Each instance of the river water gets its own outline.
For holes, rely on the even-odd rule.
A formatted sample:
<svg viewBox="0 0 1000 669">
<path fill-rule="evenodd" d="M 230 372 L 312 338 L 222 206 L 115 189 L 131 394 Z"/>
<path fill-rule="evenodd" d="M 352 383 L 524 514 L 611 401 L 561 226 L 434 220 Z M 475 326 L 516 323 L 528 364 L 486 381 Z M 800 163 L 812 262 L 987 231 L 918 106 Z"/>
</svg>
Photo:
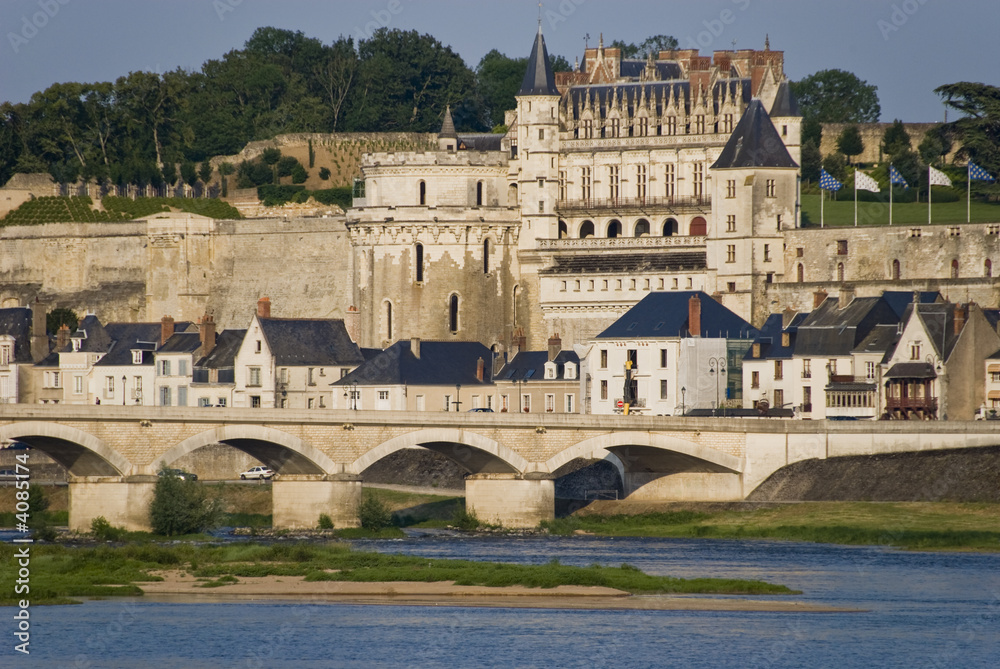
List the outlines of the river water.
<svg viewBox="0 0 1000 669">
<path fill-rule="evenodd" d="M 556 559 L 565 564 L 631 564 L 653 574 L 763 579 L 804 591 L 790 599 L 866 610 L 860 613 L 801 613 L 547 610 L 437 606 L 360 606 L 311 601 L 271 601 L 200 604 L 131 600 L 89 601 L 79 606 L 32 607 L 31 656 L 13 653 L 12 608 L 0 609 L 5 628 L 0 667 L 162 668 L 167 669 L 437 667 L 570 667 L 574 668 L 635 667 L 828 667 L 837 669 L 907 667 L 1000 667 L 1000 554 L 903 552 L 880 547 L 853 547 L 783 542 L 579 537 L 434 537 L 356 542 L 358 549 L 469 559 L 537 563 Z"/>
</svg>

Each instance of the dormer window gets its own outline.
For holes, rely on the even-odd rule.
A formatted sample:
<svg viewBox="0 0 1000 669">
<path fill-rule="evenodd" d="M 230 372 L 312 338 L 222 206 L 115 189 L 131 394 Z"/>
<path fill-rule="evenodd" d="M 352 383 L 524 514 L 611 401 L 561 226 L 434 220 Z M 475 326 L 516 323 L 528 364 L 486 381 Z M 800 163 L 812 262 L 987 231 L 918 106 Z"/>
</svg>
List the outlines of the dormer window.
<svg viewBox="0 0 1000 669">
<path fill-rule="evenodd" d="M 550 361 L 545 364 L 545 379 L 556 379 L 556 367 L 555 363 Z"/>
<path fill-rule="evenodd" d="M 77 338 L 75 338 L 71 340 L 73 353 L 74 352 L 80 352 L 81 340 Z"/>
<path fill-rule="evenodd" d="M 137 365 L 142 363 L 142 350 L 132 350 L 132 364 Z"/>
<path fill-rule="evenodd" d="M 576 365 L 572 363 L 566 363 L 564 367 L 564 378 L 571 380 L 576 378 Z"/>
</svg>

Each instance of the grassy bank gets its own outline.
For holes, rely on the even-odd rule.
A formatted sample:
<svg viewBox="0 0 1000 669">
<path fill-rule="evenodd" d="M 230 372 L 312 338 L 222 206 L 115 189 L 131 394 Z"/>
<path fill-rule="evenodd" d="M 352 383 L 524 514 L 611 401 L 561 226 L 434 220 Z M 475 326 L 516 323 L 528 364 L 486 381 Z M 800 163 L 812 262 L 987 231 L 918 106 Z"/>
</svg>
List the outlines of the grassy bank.
<svg viewBox="0 0 1000 669">
<path fill-rule="evenodd" d="M 854 202 L 853 198 L 849 200 L 837 201 L 826 200 L 822 207 L 822 222 L 827 227 L 854 226 Z M 893 225 L 927 225 L 928 207 L 925 202 L 894 203 L 892 208 Z M 889 225 L 889 209 L 888 194 L 885 193 L 885 202 L 872 202 L 858 201 L 857 208 L 859 226 L 878 225 Z M 967 204 L 963 196 L 959 202 L 931 203 L 933 224 L 967 223 Z M 821 223 L 821 210 L 820 195 L 802 194 L 802 214 L 804 227 L 819 227 Z M 990 223 L 1000 221 L 1000 205 L 973 201 L 971 205 L 971 223 Z"/>
<path fill-rule="evenodd" d="M 629 514 L 615 513 L 615 509 L 628 510 L 629 504 L 597 503 L 576 515 L 544 524 L 553 534 L 569 534 L 578 529 L 600 535 L 694 538 L 767 539 L 860 545 L 882 545 L 913 550 L 961 550 L 1000 551 L 1000 504 L 926 503 L 808 502 L 747 510 L 718 510 L 712 505 L 690 505 L 665 507 L 665 511 Z"/>
<path fill-rule="evenodd" d="M 648 575 L 629 565 L 617 567 L 570 567 L 554 561 L 544 565 L 516 565 L 357 552 L 342 543 L 321 545 L 299 544 L 233 544 L 224 546 L 144 544 L 73 548 L 56 545 L 38 545 L 31 547 L 31 604 L 66 603 L 73 597 L 141 596 L 141 583 L 160 580 L 152 571 L 170 569 L 184 570 L 205 581 L 205 587 L 217 587 L 249 577 L 275 576 L 300 576 L 309 581 L 331 580 L 365 582 L 417 581 L 422 582 L 454 581 L 459 585 L 554 587 L 558 585 L 606 586 L 633 593 L 738 594 L 795 594 L 785 586 L 729 579 L 681 579 Z M 10 581 L 15 546 L 1 545 L 0 553 L 5 583 Z M 13 588 L 5 588 L 0 605 L 11 605 Z"/>
</svg>

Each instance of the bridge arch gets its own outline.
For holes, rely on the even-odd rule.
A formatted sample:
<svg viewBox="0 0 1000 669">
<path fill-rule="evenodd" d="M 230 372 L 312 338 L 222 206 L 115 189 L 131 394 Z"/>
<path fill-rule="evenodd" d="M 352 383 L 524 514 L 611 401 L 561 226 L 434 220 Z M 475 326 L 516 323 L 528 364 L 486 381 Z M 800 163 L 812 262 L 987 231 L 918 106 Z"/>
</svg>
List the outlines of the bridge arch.
<svg viewBox="0 0 1000 669">
<path fill-rule="evenodd" d="M 156 458 L 150 467 L 157 469 L 161 462 L 168 466 L 178 459 L 202 447 L 216 443 L 223 443 L 238 449 L 261 461 L 277 473 L 318 475 L 340 473 L 337 465 L 328 456 L 299 438 L 282 431 L 259 425 L 238 424 L 221 426 L 198 434 L 186 439 Z"/>
<path fill-rule="evenodd" d="M 742 473 L 744 464 L 741 458 L 673 436 L 646 432 L 614 432 L 584 440 L 556 454 L 545 463 L 547 471 L 554 472 L 575 458 L 592 458 L 603 449 L 614 455 L 621 463 L 626 472 L 646 471 L 651 472 L 698 471 Z"/>
<path fill-rule="evenodd" d="M 347 473 L 360 474 L 379 460 L 397 451 L 418 446 L 434 451 L 456 462 L 473 473 L 524 473 L 528 468 L 529 464 L 527 460 L 511 449 L 496 441 L 473 432 L 451 428 L 433 428 L 414 431 L 386 441 L 372 449 L 347 466 Z"/>
<path fill-rule="evenodd" d="M 18 441 L 29 445 L 44 453 L 66 468 L 72 476 L 126 476 L 134 473 L 132 463 L 114 449 L 95 436 L 64 424 L 38 421 L 28 421 L 3 426 L 0 430 L 0 440 Z"/>
</svg>

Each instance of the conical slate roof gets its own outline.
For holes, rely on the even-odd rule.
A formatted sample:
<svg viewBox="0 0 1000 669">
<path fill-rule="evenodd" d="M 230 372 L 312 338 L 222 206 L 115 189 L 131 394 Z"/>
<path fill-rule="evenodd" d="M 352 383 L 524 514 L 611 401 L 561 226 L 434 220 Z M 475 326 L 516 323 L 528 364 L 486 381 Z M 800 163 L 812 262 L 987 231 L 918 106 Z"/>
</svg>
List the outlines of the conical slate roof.
<svg viewBox="0 0 1000 669">
<path fill-rule="evenodd" d="M 794 168 L 799 167 L 792 158 L 759 99 L 753 99 L 739 122 L 717 161 L 712 165 L 712 169 L 757 167 Z"/>
<path fill-rule="evenodd" d="M 457 135 L 450 109 L 450 105 L 447 105 L 441 129 L 437 136 L 440 138 L 453 138 L 457 139 Z"/>
<path fill-rule="evenodd" d="M 559 92 L 555 86 L 554 77 L 541 29 L 539 24 L 539 29 L 529 57 L 526 72 L 520 89 L 517 95 L 522 96 L 535 95 L 539 96 L 544 95 L 558 96 Z"/>
</svg>

